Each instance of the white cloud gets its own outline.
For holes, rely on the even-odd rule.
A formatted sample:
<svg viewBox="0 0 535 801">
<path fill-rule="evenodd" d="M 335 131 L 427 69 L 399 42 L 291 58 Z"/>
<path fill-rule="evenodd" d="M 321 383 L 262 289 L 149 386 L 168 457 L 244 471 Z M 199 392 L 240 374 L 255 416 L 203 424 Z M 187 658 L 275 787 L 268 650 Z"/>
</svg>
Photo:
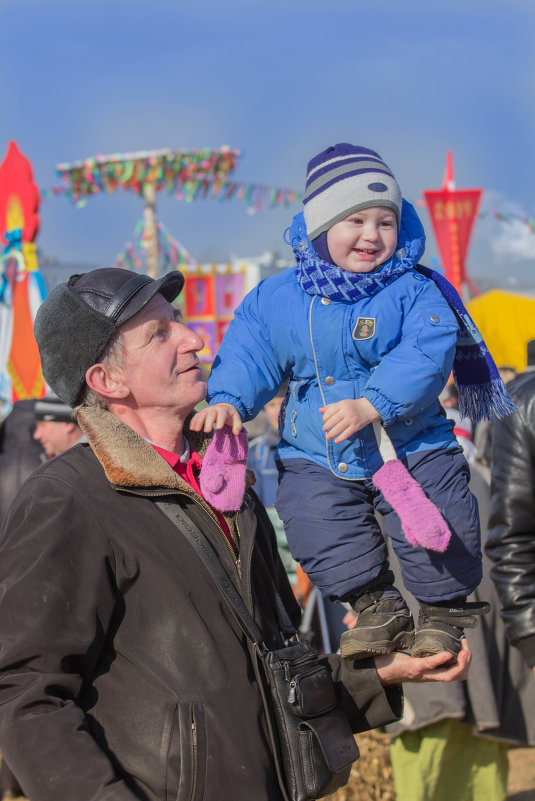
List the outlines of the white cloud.
<svg viewBox="0 0 535 801">
<path fill-rule="evenodd" d="M 535 235 L 526 222 L 518 219 L 513 219 L 509 221 L 501 221 L 497 222 L 497 233 L 491 239 L 491 247 L 495 254 L 500 257 L 507 257 L 515 261 L 533 260 L 535 263 Z"/>
<path fill-rule="evenodd" d="M 490 219 L 492 224 L 487 225 L 492 252 L 501 259 L 505 257 L 511 261 L 516 262 L 530 261 L 535 263 L 535 234 L 527 222 L 528 217 L 532 216 L 516 202 L 505 196 L 501 193 L 490 190 L 484 195 L 483 213 L 487 212 L 486 219 Z M 507 219 L 492 218 L 494 212 L 503 215 Z"/>
</svg>

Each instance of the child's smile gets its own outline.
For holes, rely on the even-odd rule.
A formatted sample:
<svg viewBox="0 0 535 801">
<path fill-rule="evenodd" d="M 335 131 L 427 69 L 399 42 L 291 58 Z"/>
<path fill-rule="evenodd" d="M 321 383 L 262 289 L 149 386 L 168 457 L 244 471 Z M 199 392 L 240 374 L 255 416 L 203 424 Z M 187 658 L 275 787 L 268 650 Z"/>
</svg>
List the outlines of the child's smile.
<svg viewBox="0 0 535 801">
<path fill-rule="evenodd" d="M 396 249 L 398 236 L 396 215 L 392 210 L 386 207 L 371 207 L 354 213 L 332 226 L 327 233 L 327 245 L 332 259 L 340 268 L 356 273 L 363 273 L 370 272 L 391 258 Z"/>
</svg>

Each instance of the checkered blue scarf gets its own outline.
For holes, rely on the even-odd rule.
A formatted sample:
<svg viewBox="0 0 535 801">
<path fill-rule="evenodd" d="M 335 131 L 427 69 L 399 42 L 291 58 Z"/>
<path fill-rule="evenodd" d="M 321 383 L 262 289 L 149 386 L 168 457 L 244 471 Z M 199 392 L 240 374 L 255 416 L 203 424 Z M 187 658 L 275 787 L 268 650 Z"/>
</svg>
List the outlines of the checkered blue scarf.
<svg viewBox="0 0 535 801">
<path fill-rule="evenodd" d="M 476 422 L 480 420 L 504 417 L 517 409 L 508 393 L 494 361 L 477 327 L 465 307 L 457 291 L 450 282 L 437 272 L 418 264 L 414 268 L 423 275 L 433 280 L 455 314 L 460 327 L 453 367 L 453 377 L 459 393 L 459 411 L 462 416 L 470 418 Z"/>
<path fill-rule="evenodd" d="M 343 269 L 320 258 L 308 240 L 305 238 L 296 243 L 294 250 L 297 262 L 297 279 L 302 289 L 309 294 L 313 295 L 318 294 L 329 297 L 334 300 L 352 302 L 371 296 L 382 290 L 398 278 L 412 266 L 403 251 L 399 251 L 376 272 L 355 274 Z"/>
<path fill-rule="evenodd" d="M 508 394 L 494 361 L 480 333 L 454 287 L 441 275 L 435 271 L 418 264 L 414 266 L 421 274 L 433 280 L 455 314 L 460 328 L 453 365 L 453 378 L 458 389 L 460 414 L 476 422 L 483 419 L 502 418 L 517 408 Z M 338 301 L 354 302 L 377 293 L 393 282 L 413 266 L 404 249 L 399 249 L 390 260 L 373 273 L 352 273 L 321 259 L 308 240 L 305 227 L 300 238 L 295 236 L 296 230 L 295 224 L 292 229 L 293 238 L 292 243 L 297 262 L 296 271 L 297 280 L 302 289 L 310 295 L 322 295 Z"/>
</svg>

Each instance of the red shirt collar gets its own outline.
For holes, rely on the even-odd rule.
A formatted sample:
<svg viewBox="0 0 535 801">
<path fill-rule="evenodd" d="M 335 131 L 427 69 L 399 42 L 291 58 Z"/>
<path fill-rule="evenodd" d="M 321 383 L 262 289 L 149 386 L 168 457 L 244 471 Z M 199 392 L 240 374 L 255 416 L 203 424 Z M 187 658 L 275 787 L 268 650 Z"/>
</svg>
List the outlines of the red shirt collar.
<svg viewBox="0 0 535 801">
<path fill-rule="evenodd" d="M 196 451 L 190 452 L 188 461 L 181 461 L 182 457 L 150 441 L 152 446 L 167 462 L 178 475 L 182 478 L 202 497 L 203 497 L 198 481 L 198 476 L 202 463 L 202 459 Z M 233 540 L 228 525 L 221 512 L 217 510 L 213 509 L 214 512 L 226 538 L 231 546 L 232 550 L 236 553 L 236 546 Z"/>
</svg>

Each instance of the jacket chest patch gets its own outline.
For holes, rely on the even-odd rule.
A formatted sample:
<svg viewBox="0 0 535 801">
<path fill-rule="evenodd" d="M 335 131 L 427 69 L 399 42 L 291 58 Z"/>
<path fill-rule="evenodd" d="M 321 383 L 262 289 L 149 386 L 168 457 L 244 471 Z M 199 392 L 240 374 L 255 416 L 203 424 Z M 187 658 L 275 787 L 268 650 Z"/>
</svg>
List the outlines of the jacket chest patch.
<svg viewBox="0 0 535 801">
<path fill-rule="evenodd" d="M 375 330 L 376 318 L 359 317 L 356 322 L 352 335 L 354 340 L 366 340 L 372 338 L 375 334 Z"/>
</svg>

